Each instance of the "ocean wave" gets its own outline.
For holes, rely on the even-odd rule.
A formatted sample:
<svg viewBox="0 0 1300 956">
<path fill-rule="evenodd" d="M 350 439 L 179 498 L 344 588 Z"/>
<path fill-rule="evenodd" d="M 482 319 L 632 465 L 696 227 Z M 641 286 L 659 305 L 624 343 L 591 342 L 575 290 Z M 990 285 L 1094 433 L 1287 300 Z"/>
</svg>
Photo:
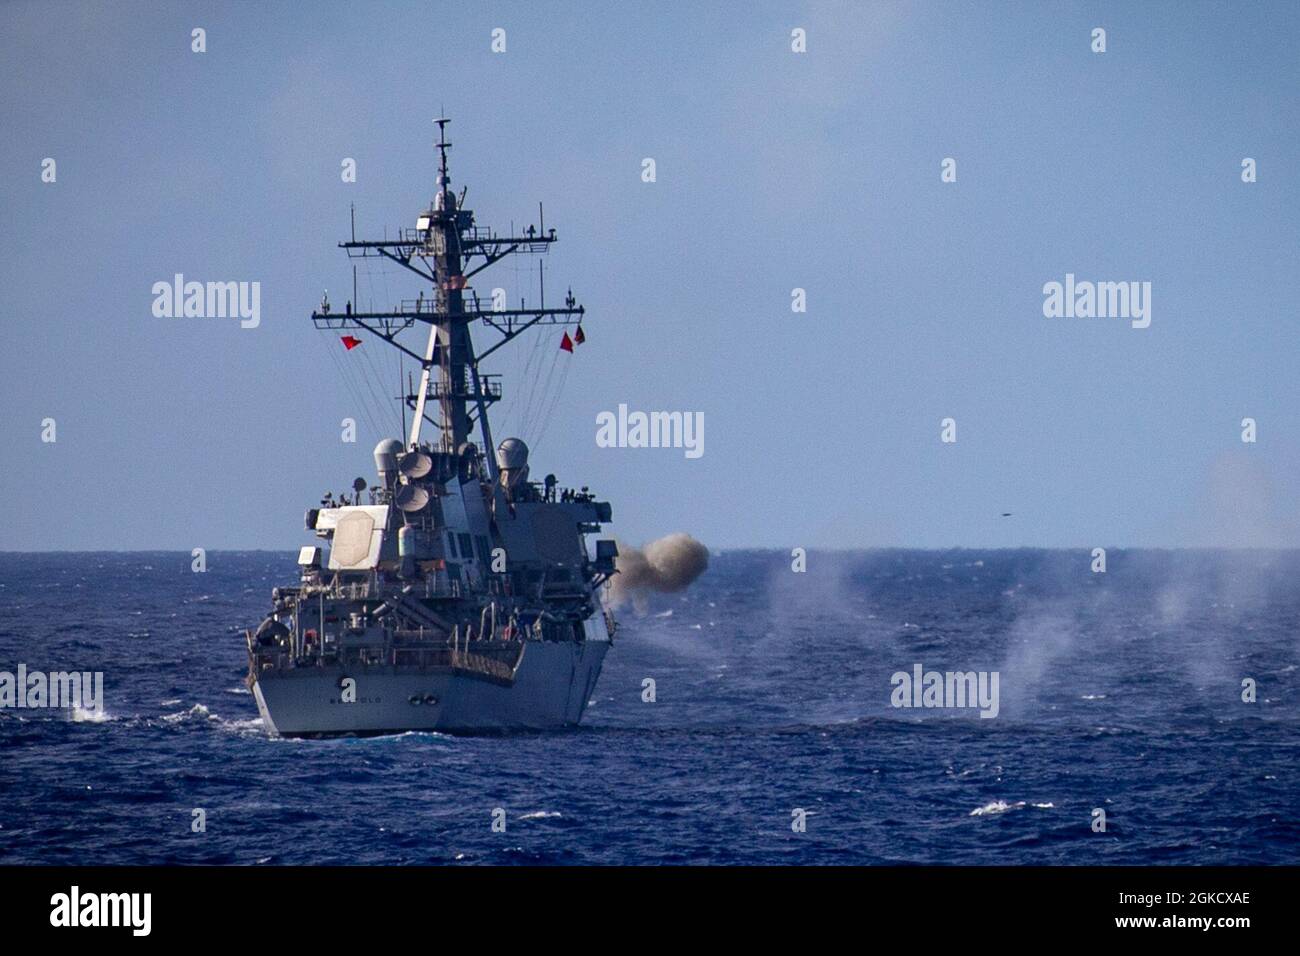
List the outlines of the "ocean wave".
<svg viewBox="0 0 1300 956">
<path fill-rule="evenodd" d="M 385 737 L 306 740 L 269 736 L 252 698 L 235 690 L 247 669 L 245 641 L 225 627 L 263 614 L 269 586 L 296 579 L 296 551 L 226 561 L 224 570 L 203 580 L 214 600 L 188 604 L 193 578 L 133 574 L 151 555 L 104 556 L 70 629 L 59 616 L 69 589 L 39 590 L 62 566 L 79 570 L 86 557 L 0 558 L 0 672 L 40 650 L 54 664 L 105 670 L 106 720 L 77 724 L 61 709 L 0 711 L 0 780 L 13 779 L 0 814 L 6 863 L 45 863 L 90 858 L 109 864 L 480 864 L 947 864 L 1300 864 L 1300 772 L 1293 749 L 1300 730 L 1300 552 L 1277 565 L 1266 597 L 1245 611 L 1191 614 L 1147 640 L 1163 581 L 1152 570 L 1080 577 L 1078 553 L 884 553 L 847 556 L 843 581 L 833 587 L 777 589 L 788 573 L 784 553 L 723 558 L 668 619 L 629 615 L 590 698 L 599 702 L 573 731 L 458 736 L 418 731 Z M 984 721 L 969 711 L 890 707 L 890 674 L 917 664 L 939 671 L 1000 668 L 1003 711 Z M 1184 552 L 1172 570 L 1215 591 L 1223 561 Z M 821 810 L 808 824 L 810 839 L 785 839 L 793 806 Z M 1051 611 L 1076 643 L 1035 645 Z M 1091 835 L 1088 812 L 1115 808 L 1111 839 Z M 1241 703 L 1238 670 L 1259 680 L 1259 705 Z M 486 808 L 507 807 L 511 837 L 490 830 Z M 206 807 L 209 833 L 194 840 L 185 810 Z M 659 682 L 660 704 L 642 703 L 640 685 L 649 674 Z M 647 767 L 667 768 L 663 786 L 645 786 Z M 985 558 L 978 583 L 965 584 L 971 558 Z M 147 657 L 127 631 L 153 633 Z M 952 584 L 939 581 L 939 563 L 956 563 Z M 198 635 L 200 641 L 158 641 L 162 634 Z M 1201 825 L 1209 805 L 1217 808 L 1213 828 Z"/>
<path fill-rule="evenodd" d="M 1055 809 L 1054 804 L 1050 802 L 1036 803 L 1031 803 L 1023 800 L 1010 803 L 999 799 L 972 810 L 968 816 L 979 816 L 996 815 L 1010 811 L 1030 807 L 1040 809 Z"/>
<path fill-rule="evenodd" d="M 250 718 L 230 719 L 217 717 L 216 721 L 222 730 L 239 734 L 262 735 L 264 731 L 263 719 L 259 716 Z"/>
<path fill-rule="evenodd" d="M 217 719 L 211 713 L 208 707 L 200 703 L 196 703 L 187 710 L 166 714 L 161 719 L 167 723 L 179 723 L 191 720 L 212 720 Z"/>
<path fill-rule="evenodd" d="M 119 719 L 104 709 L 92 710 L 78 706 L 71 709 L 69 713 L 69 719 L 77 723 L 102 723 Z"/>
</svg>

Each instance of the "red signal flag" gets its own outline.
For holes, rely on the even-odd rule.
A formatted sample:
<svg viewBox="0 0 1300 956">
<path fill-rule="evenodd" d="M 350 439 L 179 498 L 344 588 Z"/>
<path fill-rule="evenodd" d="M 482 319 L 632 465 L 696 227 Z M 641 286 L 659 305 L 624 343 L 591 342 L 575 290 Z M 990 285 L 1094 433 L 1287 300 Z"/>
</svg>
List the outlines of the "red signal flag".
<svg viewBox="0 0 1300 956">
<path fill-rule="evenodd" d="M 581 344 L 587 340 L 580 324 L 577 327 L 574 338 L 575 344 Z"/>
<path fill-rule="evenodd" d="M 362 344 L 362 340 L 356 338 L 350 335 L 341 336 L 341 340 L 347 350 L 351 350 L 358 345 Z"/>
<path fill-rule="evenodd" d="M 574 349 L 573 343 L 569 335 L 566 330 L 563 336 L 562 340 L 560 344 L 560 349 L 572 353 Z"/>
</svg>

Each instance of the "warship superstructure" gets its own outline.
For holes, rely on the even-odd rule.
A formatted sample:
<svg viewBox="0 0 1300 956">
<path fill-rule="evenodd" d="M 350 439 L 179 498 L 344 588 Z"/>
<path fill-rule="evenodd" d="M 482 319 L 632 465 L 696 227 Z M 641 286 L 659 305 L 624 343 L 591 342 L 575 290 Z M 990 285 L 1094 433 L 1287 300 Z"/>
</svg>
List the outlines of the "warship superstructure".
<svg viewBox="0 0 1300 956">
<path fill-rule="evenodd" d="M 315 325 L 356 344 L 356 333 L 399 349 L 421 373 L 418 388 L 403 388 L 399 399 L 412 414 L 409 434 L 380 441 L 374 451 L 378 483 L 356 479 L 352 495 L 328 496 L 306 513 L 306 525 L 324 544 L 301 548 L 299 583 L 273 589 L 273 610 L 256 629 L 246 632 L 249 661 L 248 683 L 267 729 L 282 736 L 360 735 L 425 730 L 468 733 L 569 727 L 582 717 L 615 632 L 614 618 L 601 599 L 602 587 L 615 572 L 615 541 L 587 539 L 611 519 L 611 508 L 583 488 L 561 487 L 554 475 L 532 480 L 527 445 L 513 437 L 493 446 L 488 410 L 502 396 L 500 377 L 479 371 L 482 360 L 534 326 L 574 325 L 580 342 L 583 311 L 569 292 L 562 308 L 545 308 L 544 287 L 537 308 L 480 302 L 468 280 L 509 255 L 544 253 L 557 237 L 543 222 L 501 235 L 478 226 L 450 185 L 445 119 L 439 119 L 437 194 L 412 229 L 404 227 L 395 239 L 357 241 L 340 242 L 350 258 L 381 257 L 415 273 L 430 290 L 388 312 L 333 311 L 327 297 L 312 315 Z M 480 322 L 500 338 L 476 354 L 470 325 Z"/>
</svg>

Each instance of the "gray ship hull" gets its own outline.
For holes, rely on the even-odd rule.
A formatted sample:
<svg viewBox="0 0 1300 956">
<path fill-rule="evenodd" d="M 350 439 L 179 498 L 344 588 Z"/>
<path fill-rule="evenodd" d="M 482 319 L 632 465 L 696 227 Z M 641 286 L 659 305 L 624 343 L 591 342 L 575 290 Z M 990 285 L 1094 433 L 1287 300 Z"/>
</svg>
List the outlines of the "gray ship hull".
<svg viewBox="0 0 1300 956">
<path fill-rule="evenodd" d="M 460 668 L 444 667 L 417 668 L 380 665 L 365 667 L 330 665 L 264 671 L 251 687 L 267 730 L 284 737 L 391 734 L 412 731 L 435 731 L 451 733 L 490 733 L 517 730 L 544 730 L 575 726 L 580 720 L 597 681 L 609 641 L 591 640 L 583 642 L 529 641 L 512 683 Z M 340 689 L 344 676 L 356 679 L 356 701 L 344 703 Z"/>
</svg>

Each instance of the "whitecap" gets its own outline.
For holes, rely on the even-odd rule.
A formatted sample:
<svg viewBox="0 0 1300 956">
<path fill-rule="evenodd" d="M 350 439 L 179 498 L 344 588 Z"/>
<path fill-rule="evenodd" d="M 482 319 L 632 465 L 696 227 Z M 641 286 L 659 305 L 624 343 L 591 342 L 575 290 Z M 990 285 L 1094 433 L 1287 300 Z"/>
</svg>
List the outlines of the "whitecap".
<svg viewBox="0 0 1300 956">
<path fill-rule="evenodd" d="M 204 705 L 200 703 L 196 703 L 188 710 L 165 715 L 163 716 L 163 720 L 170 723 L 176 723 L 194 718 L 199 718 L 211 720 L 218 720 L 221 719 L 211 714 L 208 708 Z"/>
<path fill-rule="evenodd" d="M 70 710 L 70 719 L 74 722 L 101 723 L 117 719 L 102 708 L 96 710 L 75 706 Z"/>
<path fill-rule="evenodd" d="M 1026 805 L 1024 801 L 1020 801 L 1010 804 L 1002 800 L 996 800 L 971 811 L 970 816 L 978 816 L 998 814 L 1006 812 L 1010 810 L 1022 808 Z"/>
<path fill-rule="evenodd" d="M 261 734 L 263 730 L 262 717 L 258 717 L 232 720 L 217 718 L 221 730 L 241 734 Z"/>
<path fill-rule="evenodd" d="M 1055 809 L 1054 804 L 1050 802 L 1042 803 L 1029 803 L 1023 800 L 1010 803 L 999 799 L 989 803 L 972 811 L 969 815 L 974 816 L 994 815 L 1031 806 L 1040 809 Z"/>
</svg>

